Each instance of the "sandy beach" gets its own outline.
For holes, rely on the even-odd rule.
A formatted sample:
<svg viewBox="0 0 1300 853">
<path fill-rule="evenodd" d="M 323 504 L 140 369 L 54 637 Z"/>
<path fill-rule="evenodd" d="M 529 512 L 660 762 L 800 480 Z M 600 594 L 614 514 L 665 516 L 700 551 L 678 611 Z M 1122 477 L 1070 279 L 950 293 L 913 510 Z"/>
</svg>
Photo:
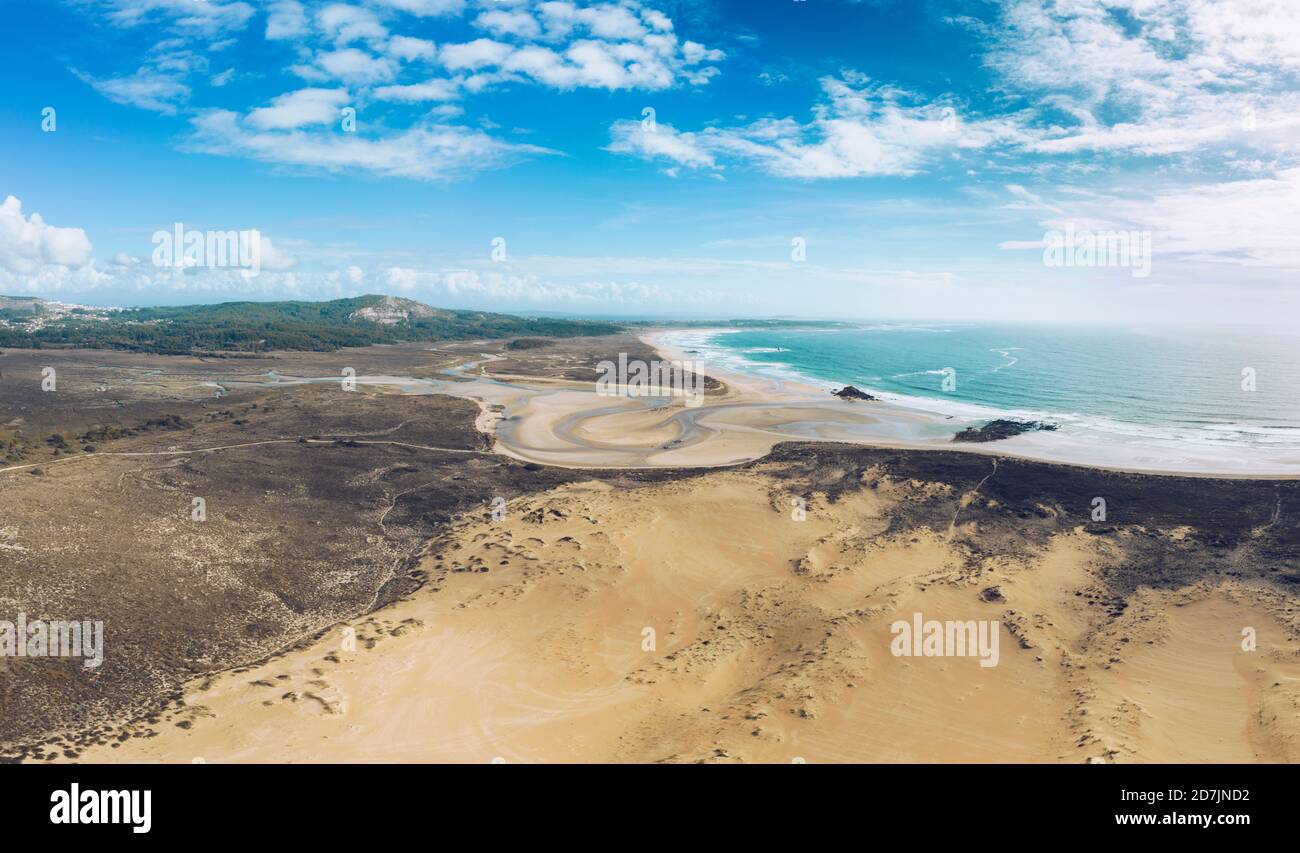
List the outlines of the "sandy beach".
<svg viewBox="0 0 1300 853">
<path fill-rule="evenodd" d="M 707 395 L 701 407 L 687 407 L 681 399 L 597 396 L 591 383 L 538 383 L 526 377 L 504 376 L 515 388 L 481 382 L 448 390 L 504 407 L 507 419 L 495 432 L 499 449 L 520 459 L 569 467 L 639 467 L 724 466 L 759 458 L 782 440 L 812 440 L 1017 457 L 1133 472 L 1271 479 L 1300 477 L 1300 458 L 1283 454 L 1249 455 L 1237 449 L 1124 443 L 1057 432 L 1031 432 L 989 444 L 953 444 L 954 425 L 941 415 L 881 400 L 865 402 L 839 400 L 826 387 L 785 379 L 779 381 L 695 361 L 699 356 L 664 343 L 670 332 L 652 329 L 639 337 L 666 361 L 701 364 L 703 371 L 726 385 L 724 393 Z"/>
</svg>

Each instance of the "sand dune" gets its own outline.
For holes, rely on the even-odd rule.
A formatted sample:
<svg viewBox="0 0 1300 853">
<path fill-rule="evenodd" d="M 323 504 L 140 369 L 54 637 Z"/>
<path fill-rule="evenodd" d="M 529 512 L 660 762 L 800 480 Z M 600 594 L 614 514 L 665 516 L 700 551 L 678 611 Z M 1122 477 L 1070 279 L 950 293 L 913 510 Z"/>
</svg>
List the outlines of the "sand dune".
<svg viewBox="0 0 1300 853">
<path fill-rule="evenodd" d="M 471 519 L 431 545 L 424 564 L 433 581 L 412 596 L 262 665 L 195 685 L 152 736 L 90 749 L 82 761 L 454 761 L 458 762 L 657 761 L 1294 761 L 1300 720 L 1300 649 L 1274 617 L 1288 604 L 1270 589 L 1229 580 L 1171 591 L 1139 590 L 1119 617 L 1097 602 L 1098 566 L 1119 556 L 1110 540 L 1063 528 L 1037 555 L 998 546 L 998 530 L 981 531 L 984 552 L 972 561 L 964 528 L 902 524 L 909 502 L 957 498 L 945 484 L 880 480 L 836 500 L 813 493 L 804 521 L 794 521 L 786 482 L 768 473 L 727 471 L 627 490 L 583 482 L 509 504 L 504 519 Z M 985 669 L 973 658 L 903 658 L 890 653 L 890 623 L 917 611 L 936 619 L 999 620 L 1000 663 Z M 1258 630 L 1259 650 L 1242 652 L 1239 635 L 1246 624 Z"/>
</svg>

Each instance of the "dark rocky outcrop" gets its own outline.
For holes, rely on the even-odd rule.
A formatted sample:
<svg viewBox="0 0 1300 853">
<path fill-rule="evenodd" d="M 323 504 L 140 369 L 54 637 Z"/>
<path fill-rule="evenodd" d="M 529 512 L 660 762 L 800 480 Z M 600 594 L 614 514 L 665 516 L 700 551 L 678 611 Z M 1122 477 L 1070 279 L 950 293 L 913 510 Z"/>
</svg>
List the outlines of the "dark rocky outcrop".
<svg viewBox="0 0 1300 853">
<path fill-rule="evenodd" d="M 845 400 L 855 400 L 872 401 L 877 400 L 877 398 L 851 385 L 848 385 L 836 391 L 831 391 L 833 395 Z"/>
<path fill-rule="evenodd" d="M 1039 431 L 1053 431 L 1057 429 L 1057 425 L 1038 421 L 1025 421 L 1006 419 L 995 419 L 980 427 L 968 427 L 955 435 L 953 441 L 958 442 L 969 442 L 980 443 L 1007 439 L 1026 432 Z"/>
</svg>

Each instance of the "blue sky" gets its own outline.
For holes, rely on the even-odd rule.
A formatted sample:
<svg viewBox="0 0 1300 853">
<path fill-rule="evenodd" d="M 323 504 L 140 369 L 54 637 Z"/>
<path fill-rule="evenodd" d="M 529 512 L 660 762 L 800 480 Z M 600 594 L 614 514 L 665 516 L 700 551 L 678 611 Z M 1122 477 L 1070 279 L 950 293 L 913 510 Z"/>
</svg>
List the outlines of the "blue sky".
<svg viewBox="0 0 1300 853">
<path fill-rule="evenodd" d="M 0 136 L 0 292 L 99 304 L 177 304 L 237 299 L 328 298 L 381 291 L 450 307 L 597 315 L 1272 322 L 1296 317 L 1300 188 L 1300 12 L 1291 0 L 747 0 L 615 0 L 593 3 L 522 0 L 275 0 L 37 0 L 3 7 L 7 40 Z M 261 271 L 156 266 L 152 234 L 180 223 L 193 230 L 257 230 L 262 236 Z M 1146 234 L 1150 264 L 1050 266 L 1043 245 L 1061 235 Z M 355 131 L 344 128 L 343 109 L 356 110 Z"/>
</svg>

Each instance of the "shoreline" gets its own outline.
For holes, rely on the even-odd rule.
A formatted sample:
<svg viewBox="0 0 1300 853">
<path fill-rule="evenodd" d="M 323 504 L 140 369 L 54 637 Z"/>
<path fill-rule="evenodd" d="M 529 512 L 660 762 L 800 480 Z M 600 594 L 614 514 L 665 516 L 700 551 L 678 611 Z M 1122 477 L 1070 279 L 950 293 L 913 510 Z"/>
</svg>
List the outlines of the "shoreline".
<svg viewBox="0 0 1300 853">
<path fill-rule="evenodd" d="M 1285 481 L 1300 479 L 1300 457 L 1283 462 L 1285 470 L 1246 470 L 1224 467 L 1218 454 L 1196 454 L 1183 447 L 1160 447 L 1120 442 L 1108 445 L 1056 431 L 1033 432 L 981 445 L 954 444 L 951 439 L 957 431 L 955 420 L 884 400 L 867 402 L 846 404 L 860 407 L 894 427 L 895 435 L 872 435 L 825 438 L 801 435 L 787 439 L 839 441 L 873 447 L 921 450 L 935 450 L 998 456 L 1141 475 Z M 836 406 L 821 399 L 826 389 L 805 381 L 767 378 L 705 363 L 703 371 L 714 378 L 738 389 L 757 401 L 773 405 L 807 405 L 811 400 L 831 409 Z M 681 330 L 655 327 L 638 335 L 642 341 L 662 354 L 666 360 L 701 361 L 663 338 Z M 951 430 L 944 438 L 898 438 L 896 434 L 919 423 Z M 691 330 L 701 333 L 726 332 L 728 328 Z M 1149 455 L 1164 449 L 1164 457 Z"/>
<path fill-rule="evenodd" d="M 883 400 L 864 402 L 838 401 L 823 387 L 784 378 L 773 379 L 706 364 L 703 372 L 726 385 L 723 395 L 707 394 L 703 405 L 694 408 L 644 397 L 597 397 L 590 381 L 508 372 L 489 374 L 482 366 L 501 357 L 477 355 L 426 379 L 396 371 L 361 374 L 357 385 L 397 390 L 400 395 L 444 394 L 471 401 L 478 407 L 477 432 L 491 443 L 491 452 L 521 461 L 577 470 L 680 468 L 725 468 L 760 459 L 781 442 L 813 441 L 889 449 L 926 450 L 1014 458 L 1068 466 L 1141 475 L 1286 482 L 1300 479 L 1300 458 L 1284 461 L 1280 470 L 1244 470 L 1171 447 L 1162 456 L 1143 458 L 1152 449 L 1126 444 L 1100 445 L 1060 431 L 1028 433 L 983 444 L 953 443 L 960 422 Z M 266 388 L 333 383 L 334 377 L 259 373 L 222 377 L 230 388 Z M 628 336 L 667 360 L 699 360 L 663 339 L 679 329 L 653 328 Z M 80 456 L 11 466 L 13 470 L 93 458 Z"/>
</svg>

